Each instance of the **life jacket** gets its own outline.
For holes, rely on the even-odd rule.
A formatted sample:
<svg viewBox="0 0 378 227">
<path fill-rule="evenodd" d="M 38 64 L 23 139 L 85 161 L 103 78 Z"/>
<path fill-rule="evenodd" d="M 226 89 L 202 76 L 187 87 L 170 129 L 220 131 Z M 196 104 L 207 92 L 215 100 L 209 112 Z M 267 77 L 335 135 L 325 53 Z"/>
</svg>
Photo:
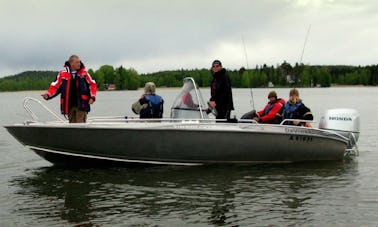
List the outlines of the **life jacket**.
<svg viewBox="0 0 378 227">
<path fill-rule="evenodd" d="M 300 99 L 296 104 L 295 102 L 295 104 L 289 101 L 287 103 L 285 106 L 284 115 L 284 119 L 294 119 L 313 120 L 313 116 L 309 108 L 308 109 Z M 299 126 L 311 127 L 311 125 L 307 122 L 300 122 L 300 124 L 295 124 Z M 289 125 L 293 125 L 293 122 L 289 121 L 288 121 L 283 124 Z"/>
<path fill-rule="evenodd" d="M 157 95 L 153 95 L 149 94 L 144 97 L 145 98 L 147 102 L 146 101 L 147 106 L 145 108 L 141 110 L 140 115 L 141 118 L 162 118 L 163 112 L 163 104 L 164 102 L 161 96 Z"/>
<path fill-rule="evenodd" d="M 271 110 L 276 103 L 277 102 L 272 103 L 270 102 L 265 109 L 265 110 L 264 114 L 267 115 Z"/>
<path fill-rule="evenodd" d="M 47 92 L 49 99 L 53 98 L 60 93 L 61 95 L 60 101 L 61 107 L 61 113 L 65 115 L 69 114 L 70 86 L 76 86 L 77 90 L 78 101 L 77 106 L 81 111 L 90 112 L 89 98 L 95 99 L 97 90 L 97 86 L 95 81 L 94 81 L 86 70 L 84 66 L 77 72 L 76 76 L 76 80 L 70 80 L 72 79 L 70 68 L 66 65 L 63 70 L 59 72 L 54 82 L 52 82 Z M 70 82 L 75 81 L 75 84 Z"/>
<path fill-rule="evenodd" d="M 277 114 L 277 115 L 282 116 L 284 109 L 286 103 L 284 99 L 280 98 L 278 99 L 277 100 L 277 104 L 278 102 L 281 106 L 281 108 Z"/>
<path fill-rule="evenodd" d="M 274 111 L 275 115 L 273 119 L 267 120 L 269 119 L 264 119 L 263 122 L 266 123 L 279 124 L 282 120 L 283 119 L 282 115 L 284 108 L 285 104 L 285 100 L 280 98 L 275 102 L 271 103 L 270 101 L 265 109 L 264 116 L 261 118 L 267 118 L 270 114 L 271 111 Z M 279 108 L 277 112 L 277 107 Z M 271 117 L 273 117 L 272 115 Z"/>
<path fill-rule="evenodd" d="M 272 110 L 275 105 L 279 105 L 281 106 L 279 112 L 278 110 L 277 114 L 281 115 L 283 111 L 285 103 L 285 100 L 280 98 L 278 99 L 274 102 L 269 102 L 265 108 L 264 109 L 264 115 L 266 115 Z"/>
<path fill-rule="evenodd" d="M 289 101 L 285 104 L 284 109 L 284 113 L 286 114 L 290 114 L 294 112 L 298 109 L 298 107 L 302 105 L 302 103 L 303 102 L 299 101 L 298 102 L 294 104 Z"/>
<path fill-rule="evenodd" d="M 299 107 L 303 105 L 304 104 L 300 101 L 294 104 L 292 102 L 288 101 L 285 105 L 284 107 L 283 118 L 286 119 L 300 119 L 303 117 L 301 116 L 300 115 L 298 111 L 297 111 Z M 286 125 L 292 125 L 293 123 L 289 121 L 290 122 L 285 122 Z"/>
</svg>

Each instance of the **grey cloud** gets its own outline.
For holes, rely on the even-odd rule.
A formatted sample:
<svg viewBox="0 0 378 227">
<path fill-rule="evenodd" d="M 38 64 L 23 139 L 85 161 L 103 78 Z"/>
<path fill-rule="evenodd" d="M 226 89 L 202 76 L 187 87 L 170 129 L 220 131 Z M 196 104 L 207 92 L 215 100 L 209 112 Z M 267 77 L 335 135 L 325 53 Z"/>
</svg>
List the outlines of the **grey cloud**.
<svg viewBox="0 0 378 227">
<path fill-rule="evenodd" d="M 378 22 L 376 14 L 377 4 L 370 0 L 362 1 L 288 1 L 284 0 L 252 1 L 237 0 L 233 1 L 170 1 L 166 0 L 150 1 L 130 1 L 112 0 L 104 2 L 92 1 L 56 1 L 40 0 L 20 1 L 4 0 L 0 2 L 0 18 L 2 30 L 0 32 L 0 76 L 20 72 L 27 69 L 48 69 L 55 70 L 62 65 L 66 58 L 73 53 L 79 54 L 89 66 L 99 66 L 103 64 L 125 64 L 132 63 L 138 65 L 138 70 L 144 72 L 149 70 L 173 69 L 183 66 L 194 67 L 208 65 L 204 60 L 218 54 L 222 54 L 231 61 L 241 56 L 229 56 L 225 53 L 216 52 L 219 44 L 228 43 L 241 47 L 241 35 L 245 39 L 252 65 L 262 63 L 275 64 L 283 60 L 298 61 L 308 24 L 313 24 L 305 54 L 305 63 L 316 64 L 333 64 L 345 62 L 349 64 L 370 64 L 377 60 L 378 50 L 370 47 L 370 54 L 364 54 L 359 49 L 372 46 L 377 37 L 375 26 Z M 344 55 L 348 52 L 362 54 L 353 58 Z M 185 58 L 190 58 L 191 66 L 184 62 Z M 370 31 L 369 37 L 365 37 L 365 31 Z M 346 32 L 348 40 L 342 39 Z M 238 67 L 241 65 L 230 65 L 230 67 Z"/>
</svg>

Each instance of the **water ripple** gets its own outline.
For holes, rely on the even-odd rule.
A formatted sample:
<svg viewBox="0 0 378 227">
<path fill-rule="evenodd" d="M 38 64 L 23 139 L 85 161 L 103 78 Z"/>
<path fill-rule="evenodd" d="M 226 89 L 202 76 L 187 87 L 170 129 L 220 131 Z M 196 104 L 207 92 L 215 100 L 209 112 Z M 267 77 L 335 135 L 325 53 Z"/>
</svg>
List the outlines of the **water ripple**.
<svg viewBox="0 0 378 227">
<path fill-rule="evenodd" d="M 370 208 L 376 204 L 375 193 L 367 193 L 361 201 L 358 189 L 360 183 L 356 183 L 357 167 L 356 162 L 344 163 L 281 165 L 236 166 L 219 166 L 191 168 L 179 167 L 163 167 L 96 169 L 70 170 L 53 167 L 31 170 L 28 174 L 11 179 L 11 187 L 15 193 L 11 199 L 14 211 L 24 217 L 31 220 L 30 224 L 48 223 L 62 225 L 83 223 L 114 225 L 139 225 L 143 226 L 158 225 L 180 225 L 184 224 L 199 225 L 252 225 L 268 226 L 275 225 L 344 225 L 353 220 L 349 213 L 364 212 L 364 223 L 370 223 L 376 219 Z M 377 187 L 372 187 L 368 189 L 373 192 Z"/>
</svg>

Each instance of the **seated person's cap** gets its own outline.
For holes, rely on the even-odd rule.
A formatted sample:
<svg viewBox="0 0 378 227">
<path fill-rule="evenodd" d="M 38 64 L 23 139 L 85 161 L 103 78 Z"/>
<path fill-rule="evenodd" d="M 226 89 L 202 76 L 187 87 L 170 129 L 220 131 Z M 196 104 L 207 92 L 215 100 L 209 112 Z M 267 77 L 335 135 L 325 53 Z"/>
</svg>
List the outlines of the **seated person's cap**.
<svg viewBox="0 0 378 227">
<path fill-rule="evenodd" d="M 277 93 L 275 91 L 271 91 L 270 93 L 269 91 L 268 98 L 273 97 L 275 97 L 277 100 Z"/>
</svg>

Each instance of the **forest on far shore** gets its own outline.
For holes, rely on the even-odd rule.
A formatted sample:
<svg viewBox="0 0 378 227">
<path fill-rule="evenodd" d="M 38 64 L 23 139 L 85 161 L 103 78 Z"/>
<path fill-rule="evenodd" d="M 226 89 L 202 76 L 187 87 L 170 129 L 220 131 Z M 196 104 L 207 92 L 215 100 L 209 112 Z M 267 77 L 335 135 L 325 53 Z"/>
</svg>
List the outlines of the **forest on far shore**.
<svg viewBox="0 0 378 227">
<path fill-rule="evenodd" d="M 356 85 L 377 86 L 378 82 L 378 65 L 362 66 L 346 66 L 342 65 L 328 66 L 323 66 L 298 64 L 292 65 L 284 61 L 282 64 L 274 66 L 262 65 L 258 65 L 252 69 L 247 69 L 243 67 L 237 70 L 227 69 L 233 88 L 245 88 L 282 87 L 328 87 L 336 85 Z M 106 90 L 110 88 L 118 90 L 134 90 L 144 86 L 145 82 L 152 81 L 159 87 L 181 87 L 183 78 L 192 76 L 200 87 L 209 87 L 212 77 L 210 69 L 185 69 L 161 71 L 152 73 L 139 74 L 134 68 L 126 68 L 122 66 L 116 67 L 109 65 L 103 65 L 98 70 L 88 69 L 89 74 L 96 80 L 99 90 Z M 0 78 L 0 91 L 44 90 L 47 89 L 51 82 L 55 80 L 58 71 L 27 71 L 14 75 Z"/>
</svg>

